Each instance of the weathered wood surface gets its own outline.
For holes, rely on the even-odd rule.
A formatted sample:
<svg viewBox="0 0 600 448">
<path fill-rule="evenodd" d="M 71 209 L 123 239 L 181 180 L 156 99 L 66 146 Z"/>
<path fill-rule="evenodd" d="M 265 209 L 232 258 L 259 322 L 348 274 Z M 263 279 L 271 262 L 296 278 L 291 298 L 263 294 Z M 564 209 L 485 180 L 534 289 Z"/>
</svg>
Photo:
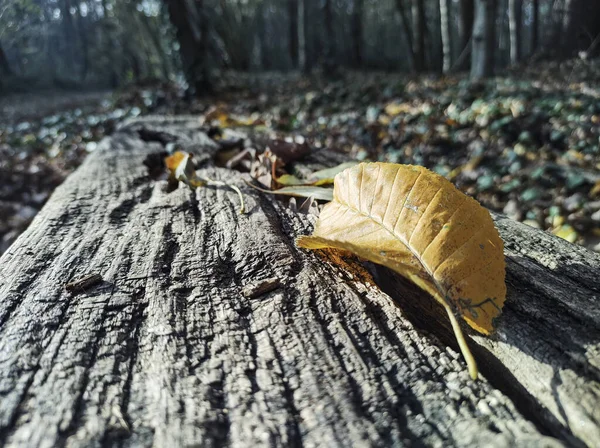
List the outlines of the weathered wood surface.
<svg viewBox="0 0 600 448">
<path fill-rule="evenodd" d="M 294 237 L 311 232 L 312 220 L 292 211 L 276 198 L 245 189 L 240 173 L 211 166 L 209 159 L 216 146 L 199 131 L 196 119 L 157 119 L 127 126 L 102 144 L 56 192 L 28 229 L 0 259 L 0 442 L 6 446 L 519 446 L 598 445 L 599 337 L 600 311 L 597 276 L 600 260 L 597 255 L 500 217 L 495 218 L 507 246 L 509 296 L 497 338 L 472 337 L 484 379 L 472 383 L 444 325 L 422 316 L 436 311 L 427 297 L 382 269 L 374 270 L 378 281 L 403 308 L 396 306 L 356 260 L 335 260 L 335 255 L 311 253 L 295 248 Z M 205 173 L 244 188 L 249 213 L 239 216 L 237 194 L 223 188 L 179 189 L 169 192 L 164 181 L 153 181 L 144 162 L 174 136 L 183 147 L 206 155 Z M 101 273 L 105 281 L 83 293 L 70 295 L 62 285 L 88 273 Z M 276 285 L 256 293 L 261 284 L 274 278 Z M 411 303 L 428 304 L 415 313 Z"/>
</svg>

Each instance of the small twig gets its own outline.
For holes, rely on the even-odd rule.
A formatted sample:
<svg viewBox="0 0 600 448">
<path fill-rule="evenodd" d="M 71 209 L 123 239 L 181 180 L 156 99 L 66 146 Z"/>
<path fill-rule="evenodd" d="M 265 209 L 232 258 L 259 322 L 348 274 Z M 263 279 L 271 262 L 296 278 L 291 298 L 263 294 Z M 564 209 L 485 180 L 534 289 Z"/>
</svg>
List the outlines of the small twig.
<svg viewBox="0 0 600 448">
<path fill-rule="evenodd" d="M 207 177 L 203 177 L 201 180 L 206 182 L 206 186 L 222 186 L 227 187 L 235 191 L 238 195 L 240 199 L 240 214 L 245 214 L 245 204 L 242 192 L 237 186 L 229 184 L 225 182 L 211 179 Z"/>
<path fill-rule="evenodd" d="M 93 286 L 103 281 L 102 275 L 98 274 L 91 274 L 83 277 L 77 280 L 65 284 L 65 290 L 71 293 L 79 293 L 83 292 Z"/>
</svg>

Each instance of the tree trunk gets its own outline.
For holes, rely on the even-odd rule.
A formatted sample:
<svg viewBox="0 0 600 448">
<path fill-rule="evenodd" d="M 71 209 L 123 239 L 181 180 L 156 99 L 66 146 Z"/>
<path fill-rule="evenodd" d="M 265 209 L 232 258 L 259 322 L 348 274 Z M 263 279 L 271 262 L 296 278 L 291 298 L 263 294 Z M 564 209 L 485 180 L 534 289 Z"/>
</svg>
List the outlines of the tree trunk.
<svg viewBox="0 0 600 448">
<path fill-rule="evenodd" d="M 5 52 L 1 43 L 0 44 L 0 73 L 4 76 L 9 76 L 13 74 L 13 72 L 11 68 L 7 58 Z"/>
<path fill-rule="evenodd" d="M 292 68 L 297 69 L 299 68 L 299 0 L 288 0 L 289 30 L 289 51 Z"/>
<path fill-rule="evenodd" d="M 425 19 L 424 0 L 412 0 L 413 37 L 415 64 L 415 68 L 417 72 L 422 72 L 425 68 L 425 23 Z"/>
<path fill-rule="evenodd" d="M 167 2 L 170 19 L 176 31 L 177 38 L 180 48 L 180 53 L 184 74 L 189 85 L 190 91 L 193 95 L 201 95 L 211 90 L 211 82 L 209 78 L 205 33 L 206 23 L 205 13 L 202 0 L 195 0 L 193 4 L 185 0 L 166 0 Z"/>
<path fill-rule="evenodd" d="M 336 71 L 335 50 L 335 38 L 333 24 L 333 19 L 332 0 L 323 0 L 323 9 L 322 14 L 324 23 L 325 35 L 325 42 L 323 43 L 324 51 L 322 65 L 326 76 L 330 76 L 334 75 Z"/>
<path fill-rule="evenodd" d="M 403 0 L 396 0 L 397 11 L 400 18 L 401 23 L 401 27 L 406 41 L 410 68 L 412 72 L 416 72 L 416 57 L 414 52 L 414 48 L 412 31 L 409 18 L 404 6 Z"/>
<path fill-rule="evenodd" d="M 495 28 L 495 0 L 475 0 L 475 17 L 472 36 L 471 69 L 471 79 L 477 79 L 487 77 L 493 75 L 494 69 Z"/>
<path fill-rule="evenodd" d="M 532 0 L 532 11 L 531 34 L 531 49 L 530 53 L 534 54 L 538 48 L 539 44 L 539 0 Z"/>
<path fill-rule="evenodd" d="M 522 9 L 521 0 L 509 0 L 508 6 L 509 20 L 510 46 L 510 60 L 511 64 L 516 64 L 520 61 L 521 55 L 521 13 Z"/>
<path fill-rule="evenodd" d="M 472 43 L 471 44 L 474 20 L 474 0 L 460 0 L 459 28 L 461 55 L 466 55 Z M 456 66 L 458 70 L 466 70 L 469 68 L 470 58 L 465 57 L 460 65 Z"/>
<path fill-rule="evenodd" d="M 268 10 L 268 4 L 264 1 L 262 1 L 257 8 L 256 13 L 256 25 L 258 34 L 258 38 L 260 50 L 260 64 L 261 70 L 271 70 L 272 66 L 271 57 L 271 52 L 269 46 L 269 39 L 267 25 L 266 14 Z"/>
<path fill-rule="evenodd" d="M 307 4 L 307 0 L 298 0 L 298 66 L 302 73 L 306 74 L 310 72 L 310 66 L 308 58 L 307 39 L 307 12 L 306 8 Z"/>
<path fill-rule="evenodd" d="M 600 351 L 599 255 L 499 215 L 492 216 L 505 243 L 508 297 L 493 337 L 467 333 L 483 376 L 472 382 L 455 347 L 449 322 L 435 313 L 442 308 L 427 294 L 383 268 L 366 264 L 374 278 L 358 260 L 329 251 L 312 252 L 296 248 L 294 238 L 311 232 L 314 220 L 289 208 L 287 201 L 245 187 L 246 174 L 213 166 L 217 145 L 198 129 L 198 117 L 150 117 L 118 128 L 55 192 L 30 226 L 0 259 L 0 444 L 9 448 L 24 446 L 330 446 L 522 446 L 595 446 L 600 438 L 600 410 L 598 406 Z M 193 191 L 181 185 L 172 192 L 166 180 L 154 180 L 153 173 L 162 171 L 167 141 L 195 153 L 204 175 L 242 188 L 249 213 L 239 215 L 239 197 L 228 188 L 203 187 Z M 321 149 L 296 168 L 301 174 L 342 162 L 341 156 Z M 63 286 L 88 274 L 100 274 L 100 282 L 66 292 Z"/>
<path fill-rule="evenodd" d="M 449 9 L 450 5 L 450 0 L 440 0 L 439 4 L 440 6 L 440 24 L 442 45 L 443 57 L 443 64 L 442 69 L 444 73 L 448 73 L 452 66 L 452 47 L 450 23 L 450 13 Z"/>
<path fill-rule="evenodd" d="M 361 68 L 363 60 L 362 50 L 363 46 L 363 30 L 364 0 L 353 0 L 352 21 L 352 39 L 353 61 L 354 68 Z"/>
<path fill-rule="evenodd" d="M 73 69 L 75 63 L 74 52 L 74 45 L 76 41 L 75 36 L 73 21 L 71 13 L 71 0 L 62 0 L 60 4 L 61 6 L 62 23 L 64 35 L 64 41 L 67 63 L 69 69 Z"/>
<path fill-rule="evenodd" d="M 562 56 L 566 58 L 572 56 L 577 48 L 577 38 L 576 33 L 577 29 L 576 22 L 579 17 L 577 13 L 580 5 L 578 0 L 565 0 L 562 18 L 561 46 L 562 52 Z"/>
<path fill-rule="evenodd" d="M 89 68 L 89 44 L 87 31 L 86 27 L 85 18 L 81 15 L 80 10 L 79 3 L 76 2 L 74 7 L 75 9 L 77 20 L 77 28 L 79 37 L 81 52 L 81 66 L 79 74 L 79 80 L 82 84 L 84 82 L 87 76 Z"/>
</svg>

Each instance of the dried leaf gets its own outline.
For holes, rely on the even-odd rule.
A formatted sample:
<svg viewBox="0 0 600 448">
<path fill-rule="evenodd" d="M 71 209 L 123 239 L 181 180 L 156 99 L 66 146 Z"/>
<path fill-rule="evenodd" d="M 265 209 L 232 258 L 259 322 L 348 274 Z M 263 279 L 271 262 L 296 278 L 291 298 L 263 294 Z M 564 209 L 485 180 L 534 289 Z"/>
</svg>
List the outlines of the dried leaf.
<svg viewBox="0 0 600 448">
<path fill-rule="evenodd" d="M 299 185 L 312 185 L 316 186 L 332 184 L 335 176 L 346 169 L 356 165 L 360 162 L 353 161 L 355 162 L 346 162 L 336 166 L 313 172 L 307 179 L 301 179 L 293 175 L 285 174 L 276 179 L 277 183 L 288 186 Z"/>
<path fill-rule="evenodd" d="M 267 190 L 248 183 L 247 184 L 255 189 L 265 193 L 309 198 L 312 197 L 317 200 L 331 201 L 333 197 L 333 190 L 329 188 L 310 186 L 292 186 L 274 190 Z"/>
<path fill-rule="evenodd" d="M 506 295 L 503 244 L 488 212 L 473 199 L 463 194 L 444 178 L 422 167 L 384 163 L 363 163 L 337 175 L 335 179 L 333 201 L 324 207 L 312 236 L 299 237 L 297 244 L 301 247 L 315 249 L 328 247 L 351 251 L 368 260 L 387 266 L 410 280 L 432 295 L 447 311 L 460 346 L 469 366 L 470 375 L 476 379 L 477 369 L 453 312 L 460 314 L 472 328 L 487 335 L 493 330 L 493 321 L 500 314 Z"/>
<path fill-rule="evenodd" d="M 180 181 L 185 183 L 192 187 L 197 187 L 206 184 L 203 180 L 196 178 L 195 171 L 195 166 L 192 159 L 193 155 L 187 152 L 177 151 L 172 155 L 165 158 L 165 164 L 169 172 L 169 177 L 171 180 Z"/>
<path fill-rule="evenodd" d="M 310 176 L 310 180 L 323 181 L 327 181 L 327 183 L 333 183 L 333 180 L 337 174 L 338 174 L 349 168 L 353 167 L 360 162 L 354 161 L 343 163 L 334 167 L 328 168 L 314 172 Z"/>
<path fill-rule="evenodd" d="M 552 231 L 553 234 L 572 243 L 576 242 L 579 236 L 577 232 L 571 225 L 567 224 L 563 224 L 561 225 L 557 225 Z"/>
</svg>

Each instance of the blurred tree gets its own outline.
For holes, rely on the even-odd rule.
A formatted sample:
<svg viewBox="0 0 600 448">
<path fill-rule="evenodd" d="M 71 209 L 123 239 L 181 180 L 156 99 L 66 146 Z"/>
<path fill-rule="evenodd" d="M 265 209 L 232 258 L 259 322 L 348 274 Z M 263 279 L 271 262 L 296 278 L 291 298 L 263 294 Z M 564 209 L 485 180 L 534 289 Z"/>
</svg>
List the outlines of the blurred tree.
<svg viewBox="0 0 600 448">
<path fill-rule="evenodd" d="M 521 16 L 522 0 L 509 0 L 508 4 L 510 39 L 510 61 L 513 65 L 520 61 L 521 53 Z"/>
<path fill-rule="evenodd" d="M 595 56 L 600 48 L 600 3 L 578 0 L 384 0 L 368 2 L 361 0 L 4 0 L 0 5 L 0 74 L 5 82 L 19 80 L 24 89 L 52 85 L 68 88 L 120 86 L 125 83 L 174 78 L 182 74 L 194 95 L 211 90 L 217 70 L 300 70 L 307 74 L 318 64 L 328 76 L 348 66 L 357 69 L 409 70 L 413 72 L 470 70 L 474 78 L 491 75 L 494 69 L 519 62 L 524 54 L 540 53 L 550 57 Z"/>
<path fill-rule="evenodd" d="M 336 61 L 335 36 L 334 34 L 333 21 L 332 0 L 322 0 L 322 16 L 325 33 L 323 45 L 324 49 L 323 56 L 322 65 L 326 76 L 332 76 L 336 71 L 337 66 Z"/>
<path fill-rule="evenodd" d="M 561 44 L 562 56 L 565 57 L 571 56 L 577 47 L 577 43 L 576 20 L 580 11 L 579 7 L 582 6 L 578 0 L 564 0 L 564 4 L 562 14 Z"/>
<path fill-rule="evenodd" d="M 289 29 L 289 49 L 290 57 L 292 68 L 297 69 L 299 66 L 299 49 L 298 47 L 299 29 L 298 25 L 299 21 L 299 0 L 288 0 Z"/>
<path fill-rule="evenodd" d="M 362 54 L 363 50 L 363 30 L 364 0 L 353 0 L 352 20 L 353 65 L 357 68 L 362 68 L 363 60 Z"/>
<path fill-rule="evenodd" d="M 457 61 L 457 69 L 464 70 L 469 67 L 470 58 L 468 57 L 471 50 L 473 28 L 474 22 L 474 0 L 460 0 L 459 30 L 460 42 L 460 47 L 461 53 Z"/>
<path fill-rule="evenodd" d="M 5 76 L 12 75 L 13 73 L 5 53 L 1 41 L 0 44 L 0 75 Z"/>
<path fill-rule="evenodd" d="M 538 49 L 539 41 L 539 0 L 532 0 L 532 8 L 531 31 L 531 40 L 530 47 L 531 49 L 530 53 L 534 53 Z"/>
<path fill-rule="evenodd" d="M 491 76 L 494 71 L 495 26 L 496 0 L 475 0 L 475 16 L 472 37 L 471 78 L 476 79 Z"/>
<path fill-rule="evenodd" d="M 199 95 L 210 91 L 212 87 L 208 69 L 206 37 L 206 24 L 203 0 L 196 0 L 192 3 L 188 0 L 166 0 L 171 21 L 176 30 L 177 39 L 179 43 L 180 52 L 184 74 L 189 85 L 190 91 L 193 95 Z"/>
<path fill-rule="evenodd" d="M 407 13 L 405 9 L 403 0 L 396 0 L 397 9 L 401 22 L 401 26 L 408 48 L 407 50 L 409 62 L 410 67 L 412 71 L 419 71 L 418 64 L 416 60 L 415 47 L 413 40 L 412 32 L 409 19 Z"/>
<path fill-rule="evenodd" d="M 419 73 L 425 69 L 425 61 L 426 57 L 425 52 L 426 47 L 425 42 L 426 38 L 425 33 L 426 33 L 424 0 L 412 0 L 413 37 L 415 70 Z"/>
<path fill-rule="evenodd" d="M 449 0 L 439 0 L 440 10 L 440 23 L 442 43 L 443 53 L 443 72 L 446 73 L 450 70 L 452 63 L 452 45 L 451 38 L 450 15 L 450 4 Z"/>
</svg>

